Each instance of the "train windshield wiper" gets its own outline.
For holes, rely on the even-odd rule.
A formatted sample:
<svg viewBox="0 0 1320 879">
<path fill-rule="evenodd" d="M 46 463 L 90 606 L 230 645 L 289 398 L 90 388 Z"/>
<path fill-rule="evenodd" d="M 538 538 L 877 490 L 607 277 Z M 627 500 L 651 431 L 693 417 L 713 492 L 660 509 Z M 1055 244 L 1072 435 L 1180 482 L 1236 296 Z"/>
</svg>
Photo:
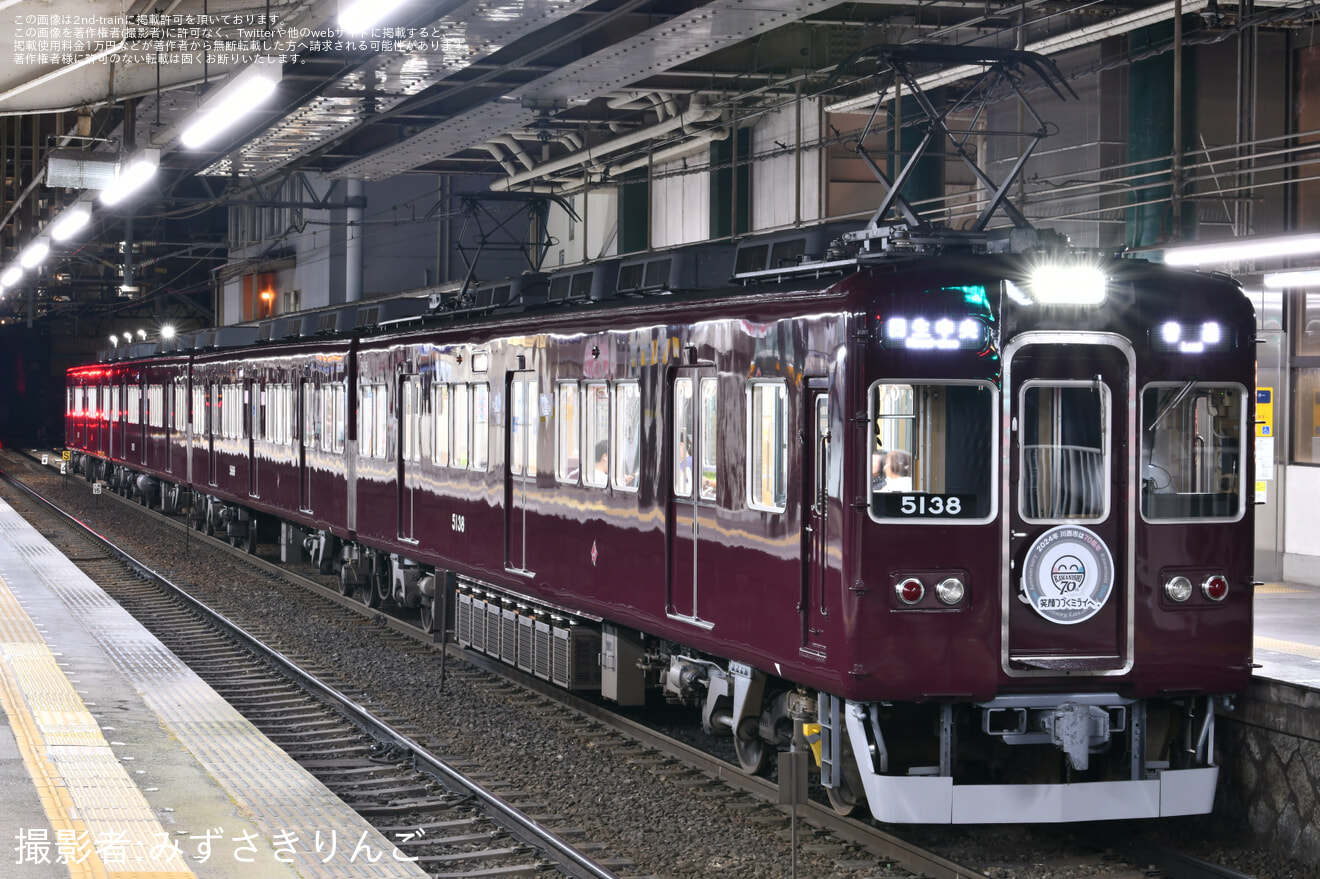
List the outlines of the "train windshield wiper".
<svg viewBox="0 0 1320 879">
<path fill-rule="evenodd" d="M 1147 429 L 1153 432 L 1159 424 L 1187 395 L 1197 382 L 1198 377 L 1193 376 L 1160 410 L 1156 415 Z"/>
</svg>

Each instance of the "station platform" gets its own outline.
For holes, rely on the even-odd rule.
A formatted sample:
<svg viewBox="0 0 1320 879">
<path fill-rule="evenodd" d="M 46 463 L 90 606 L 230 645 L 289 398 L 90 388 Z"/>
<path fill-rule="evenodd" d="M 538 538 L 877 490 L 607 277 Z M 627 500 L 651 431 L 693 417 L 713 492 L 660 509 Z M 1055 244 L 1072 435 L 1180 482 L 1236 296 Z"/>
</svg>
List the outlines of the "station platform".
<svg viewBox="0 0 1320 879">
<path fill-rule="evenodd" d="M 112 879 L 292 879 L 296 877 L 424 877 L 425 872 L 259 732 L 0 499 L 0 818 L 0 835 L 4 841 L 0 875 L 22 879 L 105 877 Z"/>
<path fill-rule="evenodd" d="M 1274 582 L 1256 587 L 1254 607 L 1254 660 L 1260 667 L 1255 670 L 1254 676 L 1311 689 L 1320 689 L 1320 586 L 1314 586 Z"/>
</svg>

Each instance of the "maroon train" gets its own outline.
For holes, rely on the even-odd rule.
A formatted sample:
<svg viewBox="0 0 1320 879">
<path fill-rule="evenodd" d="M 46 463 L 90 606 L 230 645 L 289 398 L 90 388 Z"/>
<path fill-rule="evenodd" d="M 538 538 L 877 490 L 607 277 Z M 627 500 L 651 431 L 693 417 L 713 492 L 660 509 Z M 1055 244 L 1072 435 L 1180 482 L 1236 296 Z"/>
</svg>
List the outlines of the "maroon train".
<svg viewBox="0 0 1320 879">
<path fill-rule="evenodd" d="M 366 329 L 222 347 L 234 328 L 198 334 L 191 349 L 113 359 L 68 371 L 67 441 L 80 471 L 255 549 L 259 525 L 300 531 L 314 560 L 372 606 L 385 599 L 420 610 L 422 624 L 559 684 L 636 705 L 652 690 L 699 707 L 708 729 L 731 737 L 744 770 L 760 772 L 777 750 L 810 747 L 832 804 L 843 813 L 865 803 L 877 820 L 896 822 L 1064 821 L 1207 813 L 1213 804 L 1215 708 L 1247 685 L 1252 649 L 1254 318 L 1248 301 L 1233 281 L 1131 261 L 985 255 L 828 264 L 799 274 L 744 270 L 742 286 L 641 298 L 559 303 L 597 283 L 586 273 L 550 277 L 547 306 L 477 310 Z M 598 268 L 640 286 L 651 270 L 637 261 Z"/>
</svg>

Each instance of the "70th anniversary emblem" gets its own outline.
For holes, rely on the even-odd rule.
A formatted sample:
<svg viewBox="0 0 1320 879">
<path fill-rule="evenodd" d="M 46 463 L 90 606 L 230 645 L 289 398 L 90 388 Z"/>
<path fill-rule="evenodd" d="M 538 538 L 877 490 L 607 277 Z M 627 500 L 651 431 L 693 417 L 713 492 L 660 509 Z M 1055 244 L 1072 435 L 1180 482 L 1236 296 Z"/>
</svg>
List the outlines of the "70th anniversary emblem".
<svg viewBox="0 0 1320 879">
<path fill-rule="evenodd" d="M 1103 608 L 1113 590 L 1114 578 L 1114 562 L 1109 549 L 1098 535 L 1086 528 L 1067 525 L 1053 528 L 1041 535 L 1029 550 L 1023 566 L 1023 591 L 1032 606 L 1040 616 L 1054 623 L 1065 625 L 1080 623 L 1092 617 Z"/>
</svg>

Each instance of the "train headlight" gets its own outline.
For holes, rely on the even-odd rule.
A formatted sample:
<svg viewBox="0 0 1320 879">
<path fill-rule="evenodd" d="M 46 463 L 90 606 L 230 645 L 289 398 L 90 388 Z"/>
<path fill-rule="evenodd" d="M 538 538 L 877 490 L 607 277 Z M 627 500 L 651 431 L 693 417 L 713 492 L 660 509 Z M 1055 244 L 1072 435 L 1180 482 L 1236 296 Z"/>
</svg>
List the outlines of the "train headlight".
<svg viewBox="0 0 1320 879">
<path fill-rule="evenodd" d="M 956 577 L 949 577 L 939 582 L 934 589 L 939 600 L 946 605 L 955 605 L 961 602 L 965 596 L 965 587 L 962 581 Z"/>
<path fill-rule="evenodd" d="M 1216 574 L 1208 577 L 1202 582 L 1201 587 L 1203 595 L 1210 600 L 1217 602 L 1223 601 L 1227 596 L 1229 589 L 1229 585 L 1227 580 L 1224 576 Z"/>
<path fill-rule="evenodd" d="M 1191 582 L 1187 577 L 1179 575 L 1172 578 L 1165 583 L 1164 589 L 1166 594 L 1171 600 L 1181 603 L 1187 601 L 1190 597 L 1192 593 L 1192 586 Z"/>
<path fill-rule="evenodd" d="M 1234 337 L 1230 330 L 1219 323 L 1213 321 L 1180 323 L 1174 320 L 1169 320 L 1150 331 L 1152 349 L 1161 352 L 1173 352 L 1187 354 L 1197 354 L 1209 351 L 1224 350 L 1233 347 Z"/>
<path fill-rule="evenodd" d="M 906 578 L 895 585 L 895 592 L 898 599 L 906 605 L 913 605 L 919 602 L 924 596 L 924 586 L 918 578 Z"/>
</svg>

